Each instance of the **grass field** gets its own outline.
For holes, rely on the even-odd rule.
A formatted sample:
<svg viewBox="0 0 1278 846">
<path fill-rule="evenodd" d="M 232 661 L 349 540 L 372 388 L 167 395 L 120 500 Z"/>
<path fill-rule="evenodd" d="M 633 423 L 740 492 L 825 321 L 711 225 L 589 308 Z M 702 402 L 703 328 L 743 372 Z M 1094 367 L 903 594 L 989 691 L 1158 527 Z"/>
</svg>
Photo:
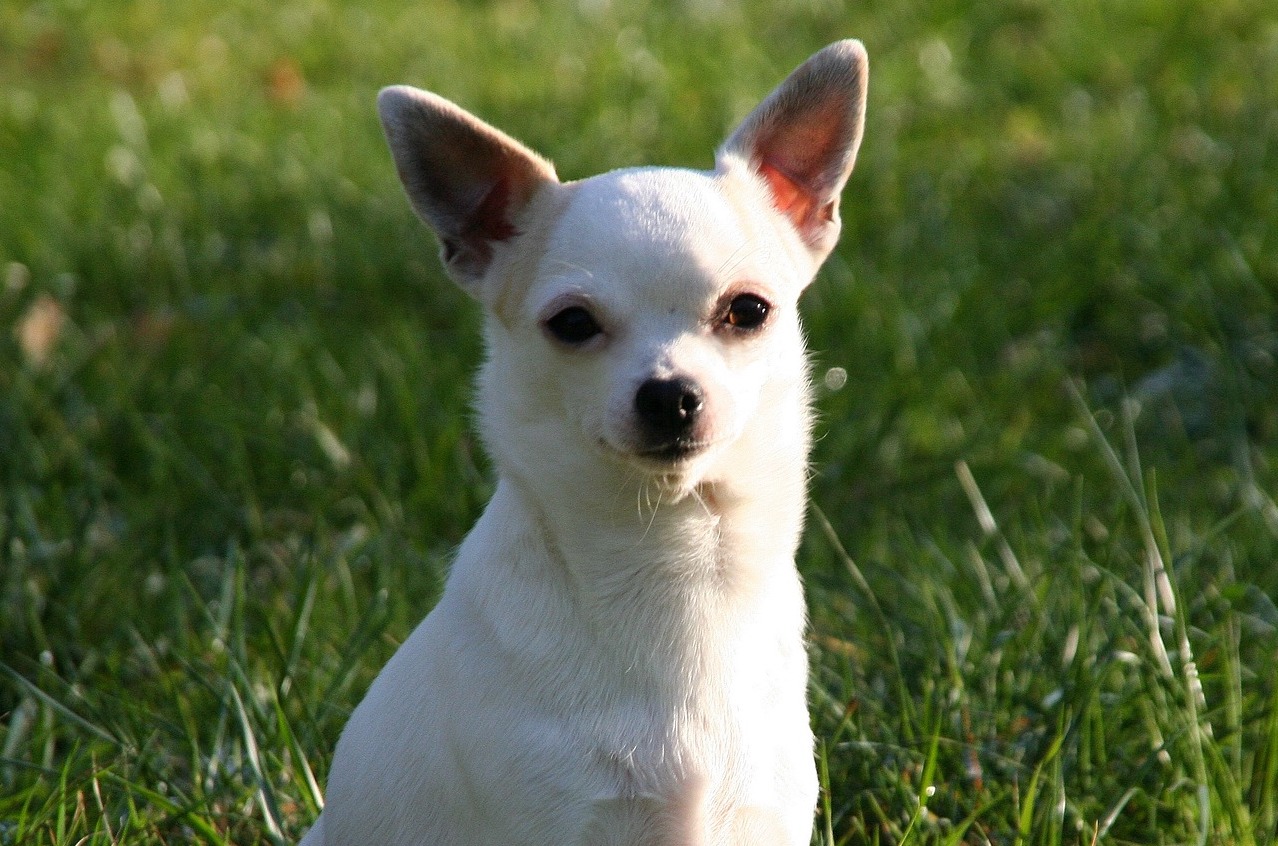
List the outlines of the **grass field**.
<svg viewBox="0 0 1278 846">
<path fill-rule="evenodd" d="M 378 86 L 407 81 L 452 97 L 554 158 L 564 178 L 647 161 L 705 167 L 723 134 L 792 67 L 824 43 L 852 34 L 865 40 L 873 62 L 866 144 L 844 199 L 844 241 L 804 300 L 821 408 L 811 517 L 800 559 L 812 606 L 812 707 L 823 785 L 815 844 L 1278 844 L 1278 13 L 1271 0 L 990 0 L 984 4 L 814 0 L 335 2 L 0 0 L 0 844 L 289 843 L 311 822 L 337 733 L 374 673 L 438 595 L 446 561 L 491 491 L 491 475 L 468 427 L 468 381 L 478 356 L 476 308 L 448 283 L 397 185 L 371 105 Z"/>
</svg>

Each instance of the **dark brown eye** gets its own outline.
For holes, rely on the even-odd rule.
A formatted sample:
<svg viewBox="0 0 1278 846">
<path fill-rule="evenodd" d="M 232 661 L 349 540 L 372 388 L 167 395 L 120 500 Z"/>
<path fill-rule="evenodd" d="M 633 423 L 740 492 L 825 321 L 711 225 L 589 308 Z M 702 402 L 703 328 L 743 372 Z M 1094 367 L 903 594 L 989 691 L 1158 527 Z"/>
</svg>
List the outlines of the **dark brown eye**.
<svg viewBox="0 0 1278 846">
<path fill-rule="evenodd" d="M 544 324 L 548 332 L 557 340 L 565 344 L 575 346 L 583 344 L 601 333 L 602 329 L 590 313 L 582 306 L 569 306 L 550 317 Z"/>
<path fill-rule="evenodd" d="M 766 320 L 770 311 L 771 307 L 764 299 L 752 294 L 740 294 L 732 299 L 728 306 L 724 321 L 726 325 L 735 329 L 747 331 L 759 328 Z"/>
</svg>

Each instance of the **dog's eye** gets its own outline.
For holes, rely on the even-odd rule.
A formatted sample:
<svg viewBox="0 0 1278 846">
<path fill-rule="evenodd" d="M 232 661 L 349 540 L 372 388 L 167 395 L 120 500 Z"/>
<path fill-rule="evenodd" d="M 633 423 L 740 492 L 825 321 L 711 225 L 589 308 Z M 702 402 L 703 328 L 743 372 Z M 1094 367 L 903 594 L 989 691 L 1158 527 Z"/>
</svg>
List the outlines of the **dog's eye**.
<svg viewBox="0 0 1278 846">
<path fill-rule="evenodd" d="M 739 330 L 753 330 L 763 325 L 767 318 L 771 307 L 764 299 L 752 294 L 740 294 L 732 299 L 728 306 L 724 321 L 726 325 Z"/>
<path fill-rule="evenodd" d="M 569 306 L 555 314 L 545 321 L 546 330 L 558 341 L 573 346 L 583 344 L 601 333 L 602 329 L 590 313 L 582 306 Z"/>
</svg>

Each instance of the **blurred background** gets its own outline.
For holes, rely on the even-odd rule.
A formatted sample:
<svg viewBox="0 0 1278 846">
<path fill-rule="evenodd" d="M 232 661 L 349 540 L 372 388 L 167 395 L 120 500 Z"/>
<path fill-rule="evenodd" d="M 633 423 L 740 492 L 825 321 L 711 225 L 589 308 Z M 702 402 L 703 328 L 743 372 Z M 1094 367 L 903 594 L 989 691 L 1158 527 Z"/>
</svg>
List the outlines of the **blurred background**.
<svg viewBox="0 0 1278 846">
<path fill-rule="evenodd" d="M 814 711 L 826 790 L 815 838 L 833 842 L 1274 842 L 1278 780 L 1278 186 L 1278 12 L 1269 0 L 993 0 L 981 4 L 818 0 L 330 2 L 0 0 L 0 798 L 0 842 L 283 842 L 313 818 L 332 742 L 367 681 L 437 595 L 448 557 L 482 507 L 493 482 L 468 422 L 470 380 L 479 356 L 477 308 L 440 273 L 435 245 L 401 196 L 372 106 L 381 85 L 411 83 L 451 98 L 550 157 L 565 180 L 642 162 L 709 168 L 716 144 L 788 71 L 828 41 L 858 36 L 872 57 L 866 140 L 843 202 L 843 242 L 804 301 L 820 413 L 810 528 L 799 559 L 813 603 Z"/>
</svg>

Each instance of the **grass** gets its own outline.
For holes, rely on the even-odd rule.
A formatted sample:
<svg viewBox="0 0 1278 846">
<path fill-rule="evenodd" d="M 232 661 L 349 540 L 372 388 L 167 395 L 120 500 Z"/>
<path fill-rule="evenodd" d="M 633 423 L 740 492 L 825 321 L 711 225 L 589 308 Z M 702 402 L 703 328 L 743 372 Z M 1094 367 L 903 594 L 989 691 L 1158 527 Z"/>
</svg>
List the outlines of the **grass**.
<svg viewBox="0 0 1278 846">
<path fill-rule="evenodd" d="M 446 559 L 484 503 L 492 480 L 467 424 L 468 380 L 479 354 L 475 309 L 447 283 L 398 189 L 370 104 L 379 85 L 403 81 L 439 89 L 553 157 L 565 178 L 645 161 L 705 166 L 724 132 L 805 55 L 839 36 L 863 37 L 874 64 L 866 146 L 845 198 L 843 243 L 804 302 L 821 396 L 812 515 L 800 558 L 812 605 L 812 707 L 823 785 L 816 844 L 1272 844 L 1278 841 L 1278 117 L 1278 20 L 1267 1 L 895 3 L 584 2 L 286 3 L 50 0 L 0 6 L 0 844 L 278 843 L 293 840 L 313 819 L 336 733 L 371 677 L 437 596 Z"/>
</svg>

